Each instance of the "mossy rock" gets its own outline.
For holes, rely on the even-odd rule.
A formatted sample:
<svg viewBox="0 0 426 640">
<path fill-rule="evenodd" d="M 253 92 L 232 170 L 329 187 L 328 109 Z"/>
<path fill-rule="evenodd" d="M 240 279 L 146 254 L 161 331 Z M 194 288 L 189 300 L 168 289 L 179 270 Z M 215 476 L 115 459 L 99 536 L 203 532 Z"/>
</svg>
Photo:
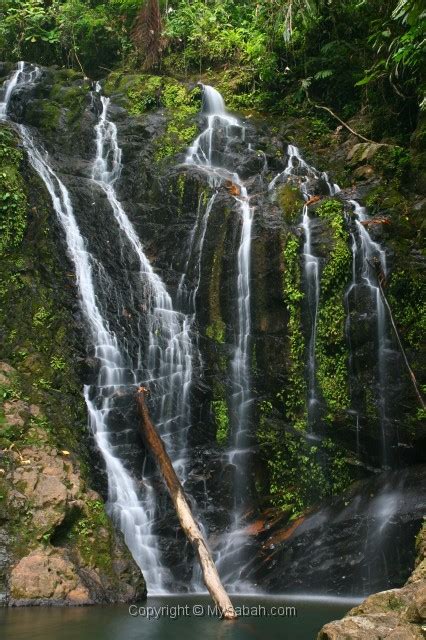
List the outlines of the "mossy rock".
<svg viewBox="0 0 426 640">
<path fill-rule="evenodd" d="M 296 224 L 299 220 L 304 201 L 300 191 L 300 188 L 289 181 L 277 188 L 277 201 L 283 213 L 284 220 L 290 224 Z"/>
</svg>

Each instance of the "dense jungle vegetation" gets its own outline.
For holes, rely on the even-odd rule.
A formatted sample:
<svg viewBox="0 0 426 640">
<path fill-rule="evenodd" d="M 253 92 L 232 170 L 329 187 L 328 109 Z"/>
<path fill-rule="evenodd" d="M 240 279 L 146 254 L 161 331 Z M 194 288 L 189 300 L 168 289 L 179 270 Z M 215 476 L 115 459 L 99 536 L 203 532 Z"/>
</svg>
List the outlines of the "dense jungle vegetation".
<svg viewBox="0 0 426 640">
<path fill-rule="evenodd" d="M 422 0 L 210 0 L 106 0 L 0 0 L 0 58 L 35 61 L 41 64 L 67 66 L 82 70 L 90 77 L 98 77 L 118 68 L 128 71 L 140 69 L 183 77 L 195 77 L 201 73 L 221 71 L 222 84 L 228 82 L 232 108 L 258 110 L 290 115 L 311 109 L 311 101 L 333 108 L 345 120 L 362 111 L 371 122 L 370 135 L 375 139 L 390 137 L 394 143 L 405 144 L 416 126 L 420 109 L 426 109 L 424 94 L 425 31 L 426 13 Z"/>
</svg>

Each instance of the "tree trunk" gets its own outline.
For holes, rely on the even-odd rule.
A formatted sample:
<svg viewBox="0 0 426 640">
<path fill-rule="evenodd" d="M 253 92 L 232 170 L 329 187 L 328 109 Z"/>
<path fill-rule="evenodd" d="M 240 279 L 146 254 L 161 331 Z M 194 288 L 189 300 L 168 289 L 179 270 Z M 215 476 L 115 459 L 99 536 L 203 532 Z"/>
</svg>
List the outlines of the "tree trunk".
<svg viewBox="0 0 426 640">
<path fill-rule="evenodd" d="M 220 610 L 223 618 L 228 619 L 235 619 L 237 616 L 231 601 L 220 580 L 217 570 L 206 542 L 192 514 L 182 486 L 175 472 L 162 440 L 151 421 L 145 399 L 146 388 L 139 387 L 136 398 L 140 419 L 140 430 L 143 438 L 150 452 L 158 465 L 176 510 L 179 521 L 188 539 L 193 546 L 198 556 L 203 575 L 204 581 L 213 600 Z"/>
</svg>

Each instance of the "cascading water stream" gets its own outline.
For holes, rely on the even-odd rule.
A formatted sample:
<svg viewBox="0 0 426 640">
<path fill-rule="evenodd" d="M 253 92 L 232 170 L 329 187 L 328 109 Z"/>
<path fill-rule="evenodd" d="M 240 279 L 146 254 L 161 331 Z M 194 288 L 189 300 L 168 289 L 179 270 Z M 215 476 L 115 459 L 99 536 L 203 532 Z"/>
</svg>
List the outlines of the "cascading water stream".
<svg viewBox="0 0 426 640">
<path fill-rule="evenodd" d="M 109 510 L 120 526 L 134 558 L 143 571 L 151 593 L 166 593 L 174 578 L 163 563 L 160 540 L 156 533 L 158 500 L 153 473 L 144 469 L 142 487 L 136 483 L 121 456 L 110 428 L 110 419 L 121 399 L 130 398 L 136 384 L 147 383 L 152 391 L 154 419 L 164 439 L 176 471 L 185 484 L 187 470 L 187 434 L 191 419 L 189 397 L 195 360 L 200 359 L 195 339 L 191 339 L 200 285 L 203 251 L 209 220 L 220 186 L 229 179 L 239 192 L 234 198 L 242 220 L 237 257 L 236 307 L 234 350 L 230 368 L 232 383 L 230 399 L 232 433 L 227 457 L 235 467 L 234 504 L 231 529 L 219 540 L 215 550 L 219 570 L 226 586 L 233 591 L 250 591 L 253 586 L 242 581 L 243 559 L 242 555 L 247 536 L 243 529 L 244 487 L 247 453 L 250 448 L 249 427 L 252 398 L 250 391 L 250 272 L 253 211 L 245 184 L 239 175 L 222 166 L 215 139 L 218 132 L 224 133 L 226 144 L 236 138 L 244 141 L 244 126 L 226 112 L 222 97 L 211 87 L 203 87 L 203 97 L 208 126 L 189 149 L 186 162 L 204 171 L 214 192 L 206 204 L 201 199 L 196 222 L 190 238 L 188 257 L 178 290 L 179 313 L 175 309 L 163 282 L 151 267 L 137 234 L 117 194 L 122 167 L 122 153 L 118 143 L 116 126 L 109 118 L 109 100 L 101 95 L 97 84 L 94 100 L 99 106 L 99 117 L 95 127 L 96 151 L 91 178 L 95 189 L 103 191 L 113 218 L 112 231 L 124 254 L 132 254 L 138 260 L 140 285 L 146 305 L 133 341 L 147 345 L 136 352 L 129 347 L 125 336 L 110 327 L 105 301 L 108 296 L 98 274 L 106 269 L 89 249 L 90 237 L 83 238 L 70 194 L 31 129 L 23 125 L 17 125 L 30 162 L 48 189 L 76 275 L 81 308 L 87 323 L 94 355 L 99 363 L 99 376 L 95 383 L 85 388 L 85 397 L 94 438 L 104 458 L 108 478 Z M 349 311 L 350 298 L 360 286 L 368 287 L 377 315 L 378 361 L 379 386 L 383 393 L 381 416 L 384 467 L 389 459 L 385 389 L 386 378 L 386 351 L 389 346 L 385 311 L 377 283 L 376 262 L 386 276 L 386 256 L 380 245 L 373 241 L 363 223 L 367 221 L 366 211 L 355 201 L 349 201 L 354 209 L 354 228 L 352 233 L 353 275 L 346 297 Z M 303 261 L 311 321 L 307 368 L 309 375 L 308 422 L 311 429 L 315 421 L 317 403 L 315 348 L 317 319 L 320 291 L 320 271 L 312 240 L 312 219 L 305 203 L 301 225 L 304 231 Z M 287 168 L 269 184 L 272 190 L 280 178 L 297 180 L 306 202 L 310 197 L 310 180 L 325 180 L 329 196 L 340 190 L 329 181 L 327 174 L 319 172 L 304 161 L 296 147 L 289 145 Z M 41 72 L 36 66 L 21 63 L 3 87 L 3 100 L 0 104 L 0 121 L 7 118 L 8 106 L 15 89 L 34 83 Z M 391 515 L 388 496 L 378 510 L 378 534 L 383 534 Z M 200 576 L 196 573 L 192 582 L 192 590 L 201 590 Z M 189 272 L 195 274 L 189 286 L 187 276 Z"/>
<path fill-rule="evenodd" d="M 84 392 L 91 427 L 96 443 L 104 458 L 108 479 L 109 509 L 118 522 L 123 532 L 126 543 L 139 566 L 143 569 L 148 582 L 161 590 L 158 567 L 160 563 L 152 538 L 147 534 L 148 522 L 146 510 L 139 499 L 134 481 L 115 453 L 108 434 L 108 418 L 114 403 L 114 395 L 127 390 L 129 381 L 129 363 L 121 351 L 116 336 L 110 329 L 98 302 L 95 287 L 94 271 L 97 267 L 95 259 L 89 252 L 79 229 L 68 190 L 50 166 L 48 155 L 36 141 L 27 126 L 19 124 L 17 128 L 31 165 L 43 181 L 50 195 L 55 212 L 63 231 L 68 255 L 74 267 L 79 295 L 80 305 L 88 326 L 95 355 L 99 363 L 99 375 L 96 388 L 86 386 Z M 28 71 L 20 64 L 18 80 L 15 73 L 11 80 L 14 87 L 27 85 L 38 77 L 40 71 L 34 66 Z M 9 99 L 13 93 L 5 91 Z M 3 111 L 7 114 L 7 103 Z"/>
<path fill-rule="evenodd" d="M 190 236 L 188 255 L 178 288 L 178 301 L 181 307 L 185 305 L 189 308 L 192 314 L 192 321 L 195 321 L 196 309 L 196 301 L 201 279 L 201 271 L 204 243 L 210 214 L 216 198 L 217 192 L 214 192 L 208 201 L 204 211 L 203 210 L 203 199 L 201 195 L 198 206 L 196 222 Z M 192 287 L 187 285 L 188 271 L 192 268 L 195 273 L 195 279 Z"/>
<path fill-rule="evenodd" d="M 108 420 L 120 399 L 131 394 L 134 387 L 142 381 L 151 385 L 157 410 L 157 421 L 177 472 L 184 481 L 186 451 L 185 447 L 189 416 L 188 397 L 192 374 L 192 348 L 186 316 L 174 312 L 170 298 L 160 278 L 155 274 L 144 253 L 137 235 L 116 195 L 114 185 L 121 173 L 121 151 L 118 146 L 116 127 L 107 118 L 109 101 L 101 96 L 102 111 L 96 128 L 96 156 L 93 166 L 93 181 L 104 191 L 121 234 L 121 241 L 128 243 L 139 259 L 140 273 L 149 302 L 147 317 L 149 338 L 147 363 L 138 360 L 135 366 L 131 355 L 110 328 L 98 296 L 95 272 L 102 272 L 103 268 L 89 251 L 79 229 L 68 190 L 50 165 L 48 156 L 36 141 L 28 128 L 23 125 L 16 125 L 20 133 L 31 164 L 42 179 L 51 197 L 54 208 L 64 233 L 67 251 L 74 266 L 82 311 L 87 321 L 95 356 L 100 364 L 97 384 L 85 387 L 85 395 L 92 432 L 104 459 L 108 480 L 108 508 L 122 530 L 127 544 L 144 575 L 151 593 L 166 593 L 165 583 L 172 584 L 172 577 L 162 563 L 159 540 L 153 531 L 156 509 L 156 495 L 149 477 L 144 477 L 142 492 L 136 485 L 117 452 L 118 447 L 112 442 Z M 0 106 L 0 113 L 6 117 L 9 100 L 15 87 L 31 84 L 41 72 L 37 68 L 20 63 L 17 70 L 5 85 L 5 100 Z"/>
<path fill-rule="evenodd" d="M 349 340 L 350 331 L 350 297 L 360 285 L 368 287 L 375 309 L 377 320 L 377 355 L 380 396 L 379 400 L 382 447 L 381 462 L 383 467 L 387 467 L 389 462 L 389 448 L 388 419 L 386 409 L 386 354 L 389 344 L 385 309 L 377 282 L 377 271 L 374 263 L 378 262 L 382 274 L 386 277 L 386 254 L 379 244 L 373 241 L 364 224 L 368 219 L 367 210 L 354 200 L 348 200 L 354 210 L 355 230 L 351 232 L 352 266 L 352 281 L 345 294 L 345 302 L 347 310 L 346 332 Z M 319 403 L 316 387 L 316 367 L 315 354 L 320 287 L 319 261 L 312 250 L 312 221 L 309 215 L 308 207 L 305 203 L 303 209 L 301 226 L 304 232 L 303 259 L 311 326 L 308 350 L 308 403 L 307 407 L 308 419 L 308 427 L 311 431 L 318 417 L 315 410 Z M 288 145 L 288 166 L 270 182 L 269 189 L 273 190 L 279 180 L 287 181 L 291 175 L 299 178 L 299 187 L 306 202 L 313 194 L 309 192 L 309 181 L 321 179 L 325 183 L 329 195 L 333 196 L 340 191 L 339 186 L 330 182 L 327 173 L 318 171 L 303 160 L 298 149 L 293 145 Z M 358 411 L 352 411 L 356 420 L 356 436 L 357 452 L 360 448 L 360 417 Z"/>
<path fill-rule="evenodd" d="M 94 161 L 92 177 L 95 183 L 104 191 L 121 233 L 121 241 L 135 253 L 139 262 L 141 283 L 145 286 L 148 305 L 145 318 L 149 337 L 148 356 L 145 362 L 140 361 L 136 368 L 146 372 L 145 383 L 149 385 L 157 408 L 154 416 L 156 425 L 165 441 L 170 456 L 181 481 L 185 481 L 186 467 L 186 437 L 190 424 L 189 394 L 192 378 L 192 369 L 194 354 L 190 333 L 190 321 L 188 317 L 174 310 L 172 300 L 159 276 L 155 273 L 145 255 L 140 241 L 136 232 L 116 194 L 115 186 L 121 174 L 122 166 L 121 162 L 122 154 L 118 144 L 116 125 L 108 119 L 109 99 L 104 96 L 100 96 L 102 108 L 98 123 L 95 127 L 96 141 L 96 157 Z M 101 88 L 97 85 L 98 93 Z"/>
<path fill-rule="evenodd" d="M 235 350 L 232 362 L 232 376 L 234 388 L 232 398 L 235 428 L 233 430 L 234 448 L 239 450 L 246 446 L 247 411 L 251 401 L 249 389 L 249 350 L 250 324 L 250 268 L 251 230 L 253 218 L 253 209 L 250 205 L 247 189 L 237 173 L 230 172 L 226 168 L 214 165 L 212 161 L 214 150 L 214 135 L 217 128 L 224 128 L 227 140 L 231 128 L 241 130 L 241 139 L 244 140 L 244 129 L 237 119 L 227 114 L 222 96 L 213 87 L 203 85 L 203 109 L 207 116 L 207 127 L 197 138 L 189 149 L 186 160 L 187 164 L 195 165 L 206 170 L 211 185 L 216 186 L 225 179 L 231 181 L 240 194 L 234 197 L 240 208 L 242 223 L 240 241 L 237 258 L 237 330 Z M 211 198 L 205 211 L 210 213 L 213 203 Z M 204 217 L 204 237 L 208 220 Z"/>
<path fill-rule="evenodd" d="M 203 110 L 207 119 L 207 127 L 196 139 L 188 151 L 185 164 L 196 166 L 206 172 L 210 186 L 216 188 L 226 180 L 233 184 L 239 194 L 234 196 L 239 207 L 241 218 L 241 232 L 237 257 L 237 310 L 234 352 L 231 364 L 232 394 L 230 399 L 231 411 L 231 431 L 232 445 L 227 455 L 235 469 L 234 488 L 234 511 L 231 529 L 219 544 L 216 550 L 218 568 L 226 585 L 235 590 L 239 588 L 248 589 L 247 585 L 238 584 L 241 568 L 237 568 L 245 536 L 241 529 L 241 516 L 246 497 L 243 490 L 246 467 L 245 461 L 248 445 L 250 408 L 252 400 L 250 390 L 249 359 L 251 323 L 250 292 L 251 242 L 253 215 L 254 211 L 249 198 L 246 186 L 238 174 L 215 162 L 215 135 L 220 130 L 224 130 L 226 145 L 237 133 L 241 141 L 245 141 L 245 130 L 238 120 L 226 112 L 223 98 L 217 90 L 207 85 L 203 85 Z M 208 218 L 214 202 L 215 195 L 209 200 L 203 220 L 202 243 L 207 228 Z"/>
<path fill-rule="evenodd" d="M 308 346 L 307 361 L 308 394 L 307 403 L 307 422 L 311 437 L 318 417 L 319 400 L 317 391 L 316 370 L 316 353 L 317 323 L 320 295 L 320 269 L 319 258 L 315 256 L 312 244 L 312 221 L 309 215 L 308 205 L 304 203 L 303 208 L 301 226 L 303 230 L 305 239 L 303 247 L 303 262 L 307 293 L 307 298 L 310 320 L 310 329 Z M 269 183 L 269 190 L 273 190 L 279 179 L 287 181 L 291 176 L 295 176 L 304 199 L 308 201 L 313 194 L 309 192 L 309 181 L 321 179 L 326 185 L 329 195 L 332 196 L 340 190 L 338 186 L 331 183 L 326 172 L 319 173 L 314 167 L 309 165 L 303 160 L 297 147 L 288 144 L 288 160 L 286 168 Z"/>
<path fill-rule="evenodd" d="M 367 210 L 354 200 L 348 200 L 353 207 L 355 230 L 351 234 L 351 243 L 353 259 L 353 270 L 352 281 L 345 295 L 349 312 L 351 296 L 356 296 L 358 287 L 366 287 L 369 292 L 377 320 L 377 351 L 378 377 L 380 400 L 379 404 L 381 436 L 382 443 L 381 462 L 383 467 L 387 467 L 389 463 L 389 455 L 388 420 L 386 408 L 386 355 L 389 345 L 385 306 L 380 291 L 377 281 L 377 266 L 385 279 L 387 274 L 386 253 L 377 242 L 373 241 L 364 225 L 368 220 Z M 350 312 L 347 317 L 347 334 L 350 334 Z M 357 413 L 357 424 L 358 430 L 357 437 L 359 440 L 359 417 Z"/>
<path fill-rule="evenodd" d="M 386 312 L 377 281 L 379 269 L 385 278 L 387 273 L 385 250 L 371 238 L 365 224 L 368 220 L 367 210 L 355 200 L 349 200 L 354 216 L 354 228 L 351 232 L 352 266 L 352 281 L 345 293 L 345 304 L 347 312 L 346 332 L 350 348 L 351 299 L 360 287 L 367 287 L 375 311 L 377 326 L 377 353 L 381 440 L 381 463 L 383 468 L 388 468 L 390 453 L 389 449 L 390 437 L 386 407 L 387 403 L 386 386 L 386 357 L 389 346 L 389 336 L 386 318 Z M 303 259 L 309 307 L 311 311 L 311 329 L 308 353 L 308 429 L 312 429 L 316 421 L 315 407 L 317 403 L 315 361 L 316 321 L 319 305 L 320 285 L 319 262 L 313 254 L 311 236 L 311 221 L 306 203 L 303 207 L 302 222 L 305 238 L 303 250 Z M 385 491 L 377 497 L 370 510 L 375 515 L 373 530 L 366 532 L 365 545 L 370 551 L 371 556 L 379 556 L 386 536 L 387 528 L 395 509 L 396 499 L 402 499 L 401 491 L 396 492 L 386 487 Z M 301 176 L 300 188 L 305 201 L 313 194 L 309 193 L 309 179 L 321 179 L 325 182 L 329 195 L 333 196 L 340 191 L 339 185 L 331 184 L 326 173 L 320 173 L 304 161 L 296 147 L 289 145 L 288 151 L 289 159 L 286 169 L 271 181 L 269 188 L 273 189 L 280 178 L 288 180 L 290 176 Z M 350 410 L 355 417 L 356 441 L 357 452 L 360 452 L 360 416 L 358 411 Z M 364 579 L 368 589 L 370 577 Z M 330 533 L 326 528 L 326 536 Z"/>
<path fill-rule="evenodd" d="M 23 61 L 19 61 L 17 67 L 17 68 L 11 76 L 4 84 L 2 88 L 3 99 L 0 103 L 0 120 L 6 119 L 9 102 L 13 92 L 17 85 L 22 83 L 20 81 L 24 73 L 25 64 Z"/>
</svg>

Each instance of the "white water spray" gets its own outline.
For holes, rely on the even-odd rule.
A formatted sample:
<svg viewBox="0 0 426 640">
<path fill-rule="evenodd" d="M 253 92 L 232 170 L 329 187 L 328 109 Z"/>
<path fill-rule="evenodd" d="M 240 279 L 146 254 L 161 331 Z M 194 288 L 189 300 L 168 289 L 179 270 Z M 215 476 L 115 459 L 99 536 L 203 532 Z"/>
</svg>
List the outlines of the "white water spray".
<svg viewBox="0 0 426 640">
<path fill-rule="evenodd" d="M 42 179 L 51 197 L 53 206 L 63 230 L 68 254 L 74 266 L 82 311 L 87 321 L 94 347 L 94 353 L 99 362 L 99 375 L 96 387 L 85 387 L 84 393 L 89 415 L 90 425 L 97 445 L 105 461 L 108 483 L 108 508 L 123 532 L 126 543 L 139 566 L 143 571 L 148 584 L 152 585 L 153 590 L 161 591 L 161 576 L 158 571 L 159 561 L 155 540 L 149 533 L 149 514 L 144 503 L 140 499 L 133 479 L 114 452 L 114 448 L 110 441 L 108 422 L 109 416 L 114 407 L 114 398 L 123 393 L 128 393 L 128 382 L 129 364 L 121 351 L 114 333 L 110 330 L 97 301 L 93 273 L 95 265 L 94 259 L 86 248 L 86 243 L 79 230 L 68 191 L 63 183 L 51 168 L 48 155 L 42 151 L 27 128 L 20 125 L 19 130 L 31 164 Z"/>
<path fill-rule="evenodd" d="M 368 232 L 365 225 L 369 218 L 365 209 L 356 200 L 348 200 L 353 207 L 355 222 L 355 232 L 351 234 L 352 240 L 351 244 L 353 259 L 352 281 L 346 293 L 347 304 L 349 308 L 349 299 L 352 293 L 356 293 L 356 287 L 361 286 L 367 287 L 374 306 L 377 325 L 377 346 L 378 379 L 381 398 L 379 407 L 382 447 L 381 460 L 383 468 L 389 465 L 389 446 L 387 429 L 386 396 L 386 353 L 388 349 L 388 337 L 385 308 L 377 281 L 377 264 L 384 278 L 387 274 L 386 253 L 377 242 L 373 241 Z M 350 314 L 348 314 L 348 332 L 350 328 Z M 357 416 L 357 426 L 360 420 Z"/>
<path fill-rule="evenodd" d="M 307 292 L 307 299 L 310 318 L 310 330 L 308 346 L 307 363 L 308 392 L 307 405 L 307 415 L 308 429 L 312 433 L 316 422 L 319 403 L 316 376 L 316 353 L 317 323 L 320 294 L 320 268 L 319 259 L 315 254 L 312 245 L 312 223 L 307 204 L 303 205 L 301 226 L 304 232 L 303 259 L 304 270 Z M 287 165 L 283 172 L 275 177 L 269 184 L 269 190 L 273 190 L 278 182 L 287 181 L 292 175 L 297 182 L 304 199 L 308 201 L 313 194 L 309 191 L 310 181 L 320 179 L 325 183 L 330 197 L 340 191 L 338 185 L 331 183 L 326 172 L 319 172 L 301 157 L 299 149 L 295 146 L 290 144 L 287 149 L 288 159 Z"/>
<path fill-rule="evenodd" d="M 187 435 L 190 425 L 190 410 L 189 395 L 192 378 L 194 351 L 190 334 L 191 320 L 185 314 L 174 311 L 172 300 L 159 276 L 152 269 L 136 232 L 116 194 L 115 185 L 121 174 L 122 164 L 122 153 L 118 144 L 117 127 L 109 118 L 108 112 L 110 103 L 108 98 L 100 96 L 102 111 L 95 129 L 96 137 L 96 155 L 93 166 L 92 180 L 104 191 L 121 233 L 120 238 L 124 249 L 131 249 L 139 260 L 140 276 L 148 302 L 144 322 L 148 330 L 148 355 L 137 362 L 136 371 L 143 371 L 144 382 L 151 389 L 154 407 L 154 421 L 165 443 L 169 455 L 181 482 L 185 484 L 187 469 Z M 155 545 L 156 541 L 152 534 L 155 520 L 157 498 L 149 478 L 145 473 L 142 500 L 145 513 L 149 515 L 144 533 Z M 163 569 L 158 561 L 160 550 L 154 547 L 157 559 L 157 577 L 155 581 L 147 582 L 151 592 L 160 590 L 162 586 L 161 573 Z M 100 91 L 99 85 L 95 88 Z"/>
<path fill-rule="evenodd" d="M 242 510 L 246 497 L 243 490 L 243 480 L 245 475 L 249 432 L 250 409 L 252 401 L 250 389 L 250 344 L 251 322 L 250 287 L 251 249 L 252 226 L 254 210 L 251 205 L 246 186 L 238 174 L 229 170 L 221 164 L 221 155 L 216 152 L 215 137 L 220 130 L 224 132 L 226 147 L 236 135 L 244 142 L 246 133 L 240 122 L 226 111 L 223 99 L 219 92 L 211 86 L 203 85 L 203 109 L 207 119 L 207 126 L 194 141 L 187 153 L 186 164 L 194 165 L 206 172 L 210 186 L 216 188 L 225 181 L 231 183 L 238 193 L 234 197 L 239 209 L 241 218 L 241 232 L 237 257 L 237 267 L 236 334 L 231 368 L 232 390 L 230 398 L 231 435 L 230 439 L 231 447 L 227 453 L 228 460 L 235 468 L 234 489 L 234 507 L 231 530 L 221 539 L 216 550 L 218 568 L 225 584 L 233 590 L 250 590 L 250 586 L 240 583 L 240 575 L 242 568 L 238 563 L 246 537 L 241 524 Z M 203 221 L 204 228 L 203 239 L 208 222 L 208 216 L 213 205 L 214 195 L 208 203 Z"/>
<path fill-rule="evenodd" d="M 176 471 L 183 477 L 185 466 L 185 451 L 182 447 L 188 426 L 187 403 L 192 371 L 192 355 L 186 317 L 173 311 L 171 300 L 161 280 L 154 272 L 144 254 L 139 240 L 116 195 L 114 185 L 121 173 L 121 151 L 118 146 L 116 127 L 107 118 L 109 100 L 102 98 L 102 113 L 96 128 L 96 156 L 93 167 L 93 180 L 105 193 L 123 238 L 139 258 L 141 277 L 149 291 L 150 308 L 148 313 L 149 337 L 147 364 L 140 362 L 133 368 L 130 356 L 110 328 L 98 300 L 94 272 L 103 270 L 87 249 L 86 241 L 81 235 L 67 188 L 51 167 L 48 155 L 37 142 L 28 127 L 17 125 L 31 164 L 42 179 L 51 197 L 54 209 L 63 230 L 68 254 L 74 266 L 82 311 L 87 321 L 95 356 L 100 364 L 97 384 L 84 389 L 92 432 L 105 461 L 108 480 L 108 509 L 122 529 L 127 545 L 144 574 L 151 593 L 165 593 L 165 584 L 173 580 L 161 561 L 160 542 L 153 532 L 156 507 L 156 497 L 150 479 L 144 478 L 142 494 L 117 454 L 109 430 L 109 418 L 114 409 L 116 400 L 129 394 L 140 381 L 137 376 L 140 369 L 147 373 L 145 381 L 151 383 L 159 409 L 159 425 L 163 436 L 169 436 L 168 446 Z M 15 88 L 33 82 L 40 73 L 38 68 L 20 63 L 16 71 L 6 84 L 4 93 L 5 99 L 0 105 L 0 114 L 6 117 L 9 101 Z"/>
</svg>

